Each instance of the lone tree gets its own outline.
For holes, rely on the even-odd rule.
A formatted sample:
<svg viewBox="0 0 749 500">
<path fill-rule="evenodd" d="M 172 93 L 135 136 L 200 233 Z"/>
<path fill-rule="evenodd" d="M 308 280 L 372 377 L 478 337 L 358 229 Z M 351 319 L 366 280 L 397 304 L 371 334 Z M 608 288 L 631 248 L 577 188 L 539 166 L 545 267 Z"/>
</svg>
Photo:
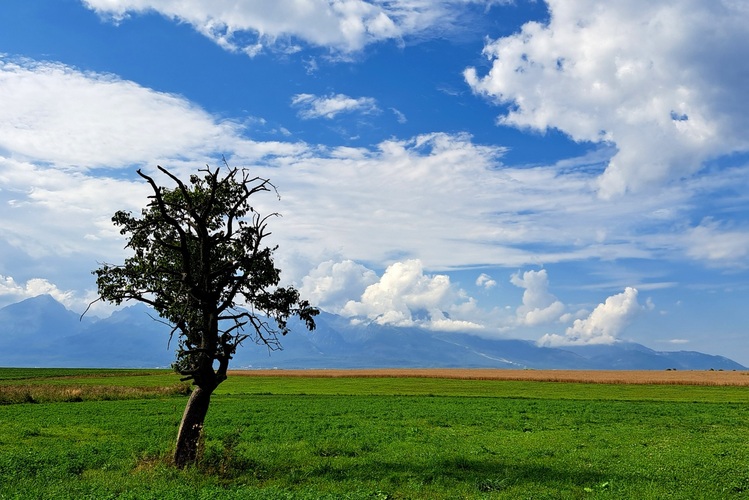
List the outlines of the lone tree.
<svg viewBox="0 0 749 500">
<path fill-rule="evenodd" d="M 269 180 L 250 176 L 246 170 L 227 167 L 226 173 L 206 167 L 184 182 L 162 167 L 157 168 L 177 185 L 171 189 L 157 185 L 153 178 L 138 170 L 138 174 L 149 184 L 153 192 L 139 218 L 120 210 L 111 218 L 127 238 L 127 246 L 135 253 L 121 265 L 104 264 L 95 272 L 100 299 L 119 304 L 129 299 L 147 303 L 172 326 L 171 337 L 178 334 L 175 370 L 194 385 L 180 424 L 173 461 L 180 468 L 196 461 L 199 440 L 212 393 L 227 376 L 229 361 L 242 342 L 249 339 L 275 350 L 280 348 L 279 337 L 288 333 L 287 321 L 292 315 L 300 318 L 310 330 L 315 328 L 314 317 L 320 312 L 301 297 L 294 287 L 279 287 L 280 271 L 274 264 L 273 249 L 265 246 L 268 219 L 279 214 L 260 215 L 250 204 L 250 197 L 262 192 L 278 192 Z"/>
</svg>

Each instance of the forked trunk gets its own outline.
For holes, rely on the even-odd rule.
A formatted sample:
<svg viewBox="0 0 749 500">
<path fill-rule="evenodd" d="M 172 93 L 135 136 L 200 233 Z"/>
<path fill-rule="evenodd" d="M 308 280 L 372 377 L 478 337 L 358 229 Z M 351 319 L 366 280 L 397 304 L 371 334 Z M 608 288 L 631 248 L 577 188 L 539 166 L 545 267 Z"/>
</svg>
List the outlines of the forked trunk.
<svg viewBox="0 0 749 500">
<path fill-rule="evenodd" d="M 205 419 L 213 390 L 207 390 L 200 387 L 195 387 L 187 403 L 178 432 L 176 447 L 174 454 L 174 463 L 179 468 L 183 468 L 196 462 L 200 440 Z"/>
</svg>

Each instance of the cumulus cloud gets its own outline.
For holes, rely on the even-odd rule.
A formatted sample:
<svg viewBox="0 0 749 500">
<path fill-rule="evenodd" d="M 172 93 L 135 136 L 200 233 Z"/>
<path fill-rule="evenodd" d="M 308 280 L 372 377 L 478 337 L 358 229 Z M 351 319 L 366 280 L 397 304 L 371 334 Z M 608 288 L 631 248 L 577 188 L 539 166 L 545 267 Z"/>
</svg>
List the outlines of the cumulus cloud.
<svg viewBox="0 0 749 500">
<path fill-rule="evenodd" d="M 378 281 L 376 273 L 366 267 L 349 260 L 337 262 L 330 260 L 321 263 L 306 276 L 302 279 L 302 284 L 299 288 L 301 294 L 314 305 L 332 313 L 340 313 L 343 308 L 352 297 L 360 297 L 367 287 Z"/>
<path fill-rule="evenodd" d="M 292 105 L 299 109 L 298 115 L 303 119 L 324 118 L 331 119 L 341 113 L 347 113 L 356 112 L 365 114 L 378 113 L 379 109 L 374 98 L 368 97 L 353 98 L 342 94 L 332 94 L 328 96 L 318 96 L 310 94 L 297 94 L 292 99 Z"/>
<path fill-rule="evenodd" d="M 483 51 L 491 62 L 491 69 L 482 77 L 476 68 L 468 68 L 464 73 L 466 80 L 475 92 L 487 96 L 508 107 L 508 111 L 498 119 L 501 124 L 544 131 L 552 127 L 563 131 L 575 140 L 613 143 L 617 149 L 598 181 L 599 194 L 604 198 L 690 175 L 698 171 L 706 160 L 749 148 L 749 142 L 744 131 L 749 127 L 749 102 L 745 98 L 745 75 L 749 68 L 749 45 L 734 42 L 749 38 L 749 9 L 744 3 L 727 0 L 713 2 L 674 0 L 658 2 L 621 0 L 606 2 L 605 6 L 594 0 L 574 1 L 548 0 L 550 19 L 548 23 L 526 22 L 520 33 L 488 42 Z"/>
<path fill-rule="evenodd" d="M 349 301 L 341 311 L 341 315 L 357 318 L 365 318 L 378 324 L 400 326 L 422 326 L 433 329 L 453 330 L 480 329 L 482 326 L 469 320 L 470 312 L 475 310 L 475 301 L 451 284 L 449 276 L 443 275 L 426 275 L 423 271 L 422 263 L 416 259 L 391 264 L 379 280 L 366 288 L 359 301 Z"/>
<path fill-rule="evenodd" d="M 133 14 L 155 11 L 169 18 L 192 25 L 196 30 L 227 50 L 246 53 L 252 57 L 269 46 L 288 52 L 299 51 L 297 41 L 329 49 L 343 55 L 361 50 L 369 44 L 387 40 L 401 40 L 406 37 L 427 32 L 454 29 L 464 7 L 469 4 L 484 5 L 488 8 L 495 4 L 507 3 L 507 0 L 322 0 L 276 0 L 272 2 L 243 2 L 211 0 L 195 0 L 188 2 L 167 2 L 156 0 L 82 0 L 86 6 L 102 15 L 121 21 Z"/>
<path fill-rule="evenodd" d="M 510 281 L 513 285 L 525 289 L 523 294 L 522 303 L 516 310 L 518 323 L 527 326 L 534 326 L 559 320 L 560 316 L 564 313 L 565 307 L 555 296 L 548 292 L 548 278 L 546 270 L 536 271 L 526 271 L 521 277 L 518 272 L 512 276 Z"/>
<path fill-rule="evenodd" d="M 0 274 L 0 308 L 31 298 L 41 295 L 49 295 L 69 309 L 82 314 L 84 310 L 89 316 L 97 315 L 105 317 L 111 314 L 117 307 L 112 304 L 98 301 L 98 294 L 92 290 L 68 290 L 61 288 L 56 284 L 44 278 L 33 278 L 26 280 L 17 280 L 13 277 Z"/>
<path fill-rule="evenodd" d="M 638 290 L 628 286 L 622 293 L 608 297 L 605 302 L 598 305 L 587 318 L 575 320 L 572 326 L 567 328 L 564 335 L 552 334 L 546 334 L 539 340 L 539 344 L 549 346 L 573 345 L 611 344 L 616 342 L 618 337 L 638 313 L 644 309 L 638 302 Z"/>
</svg>

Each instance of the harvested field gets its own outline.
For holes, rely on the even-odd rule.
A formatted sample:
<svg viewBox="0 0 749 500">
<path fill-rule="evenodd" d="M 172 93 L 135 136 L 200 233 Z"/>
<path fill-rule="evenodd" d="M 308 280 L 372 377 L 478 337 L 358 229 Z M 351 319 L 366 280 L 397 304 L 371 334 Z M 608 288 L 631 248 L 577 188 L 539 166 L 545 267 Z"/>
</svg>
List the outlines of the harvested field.
<svg viewBox="0 0 749 500">
<path fill-rule="evenodd" d="M 363 369 L 341 370 L 313 369 L 309 370 L 233 370 L 229 373 L 234 376 L 279 377 L 313 377 L 327 378 L 360 377 L 366 378 L 389 377 L 440 378 L 475 380 L 504 380 L 558 382 L 614 384 L 695 385 L 716 386 L 749 386 L 749 372 L 744 371 L 625 371 L 567 370 L 517 370 L 495 369 Z"/>
</svg>

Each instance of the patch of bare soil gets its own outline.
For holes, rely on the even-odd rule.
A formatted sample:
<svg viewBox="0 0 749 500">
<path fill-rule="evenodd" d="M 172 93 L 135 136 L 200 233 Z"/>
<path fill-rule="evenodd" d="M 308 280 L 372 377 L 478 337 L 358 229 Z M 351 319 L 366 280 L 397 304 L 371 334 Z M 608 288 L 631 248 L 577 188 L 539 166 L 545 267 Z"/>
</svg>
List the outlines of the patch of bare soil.
<svg viewBox="0 0 749 500">
<path fill-rule="evenodd" d="M 322 369 L 300 370 L 231 370 L 232 376 L 282 377 L 323 377 L 327 378 L 346 377 L 408 377 L 441 378 L 476 380 L 505 380 L 618 384 L 656 384 L 728 386 L 749 386 L 749 371 L 680 371 L 676 370 L 656 371 L 616 371 L 580 370 L 519 370 L 497 369 L 459 369 L 356 369 L 346 370 Z"/>
</svg>

